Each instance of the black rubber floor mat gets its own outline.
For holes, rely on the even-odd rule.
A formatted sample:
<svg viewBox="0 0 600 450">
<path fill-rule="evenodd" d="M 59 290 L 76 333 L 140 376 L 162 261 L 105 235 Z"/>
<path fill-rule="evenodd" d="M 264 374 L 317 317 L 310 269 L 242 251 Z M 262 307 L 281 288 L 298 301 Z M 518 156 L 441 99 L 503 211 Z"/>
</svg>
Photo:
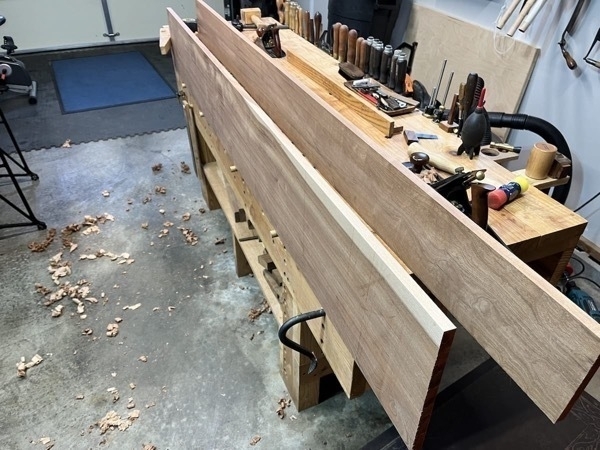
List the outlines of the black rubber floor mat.
<svg viewBox="0 0 600 450">
<path fill-rule="evenodd" d="M 77 57 L 102 55 L 120 52 L 138 51 L 142 53 L 176 92 L 176 80 L 171 56 L 161 56 L 157 41 L 139 44 L 123 44 L 57 52 L 49 52 L 16 56 L 24 62 L 32 77 L 38 84 L 38 104 L 29 105 L 27 96 L 8 93 L 0 96 L 0 105 L 22 150 L 26 151 L 60 146 L 69 138 L 73 144 L 165 131 L 184 127 L 186 122 L 178 99 L 174 98 L 69 114 L 62 114 L 51 70 L 50 61 Z M 0 126 L 0 146 L 10 153 L 14 150 L 5 129 Z"/>
<path fill-rule="evenodd" d="M 425 449 L 484 449 L 488 450 L 523 449 L 527 450 L 600 449 L 600 403 L 586 393 L 582 395 L 566 418 L 556 424 L 552 424 L 549 420 L 495 362 L 489 360 L 439 394 L 436 403 L 424 446 Z M 362 450 L 405 450 L 406 447 L 394 428 L 391 428 L 365 446 Z"/>
</svg>

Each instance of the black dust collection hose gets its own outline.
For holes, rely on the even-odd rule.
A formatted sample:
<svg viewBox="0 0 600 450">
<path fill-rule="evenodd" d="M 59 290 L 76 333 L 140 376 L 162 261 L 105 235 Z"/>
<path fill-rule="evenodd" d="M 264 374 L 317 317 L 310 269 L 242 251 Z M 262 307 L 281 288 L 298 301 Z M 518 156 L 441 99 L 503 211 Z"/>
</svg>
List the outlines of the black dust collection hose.
<svg viewBox="0 0 600 450">
<path fill-rule="evenodd" d="M 566 157 L 572 160 L 570 149 L 562 133 L 552 124 L 544 119 L 524 114 L 514 114 L 494 112 L 488 112 L 488 114 L 491 128 L 505 128 L 530 131 L 537 134 L 547 142 L 557 147 L 558 151 Z M 572 166 L 568 171 L 569 180 L 566 184 L 554 188 L 551 197 L 562 204 L 566 202 L 570 190 L 572 179 Z"/>
</svg>

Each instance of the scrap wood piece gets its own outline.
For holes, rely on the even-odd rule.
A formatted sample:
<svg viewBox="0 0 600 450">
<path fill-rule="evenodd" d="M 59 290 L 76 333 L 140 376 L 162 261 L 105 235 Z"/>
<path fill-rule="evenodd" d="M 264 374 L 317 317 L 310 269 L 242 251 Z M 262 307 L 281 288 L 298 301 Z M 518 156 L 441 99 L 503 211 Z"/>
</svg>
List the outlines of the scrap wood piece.
<svg viewBox="0 0 600 450">
<path fill-rule="evenodd" d="M 261 316 L 262 314 L 267 313 L 271 313 L 271 310 L 269 305 L 266 299 L 263 299 L 261 306 L 258 308 L 253 308 L 249 311 L 248 315 L 249 321 L 253 322 Z"/>
<path fill-rule="evenodd" d="M 183 160 L 180 164 L 181 172 L 185 174 L 189 174 L 191 173 L 189 165 L 187 165 Z"/>
<path fill-rule="evenodd" d="M 125 431 L 130 427 L 137 418 L 139 418 L 140 412 L 139 410 L 135 410 L 129 413 L 126 417 L 122 417 L 113 410 L 111 410 L 101 419 L 96 423 L 100 429 L 100 434 L 104 434 L 108 431 L 116 430 Z"/>
<path fill-rule="evenodd" d="M 174 53 L 179 45 L 183 47 L 177 68 L 194 100 L 201 99 L 202 110 L 210 112 L 210 126 L 216 131 L 225 124 L 213 116 L 219 108 L 204 90 L 215 87 L 210 83 L 203 87 L 209 78 L 218 77 L 220 86 L 228 86 L 225 71 L 231 71 L 231 83 L 239 81 L 306 157 L 340 193 L 360 216 L 414 272 L 427 287 L 542 410 L 553 421 L 563 418 L 598 368 L 600 352 L 600 330 L 595 322 L 523 262 L 484 233 L 450 205 L 424 188 L 398 164 L 396 155 L 355 128 L 321 99 L 266 58 L 202 2 L 197 2 L 198 41 L 174 20 L 170 19 Z M 210 76 L 194 82 L 188 66 L 207 66 L 206 59 L 216 68 Z M 234 132 L 230 137 L 217 135 L 229 152 L 242 142 Z M 245 155 L 231 155 L 246 181 L 253 168 L 242 167 Z M 267 72 L 276 91 L 262 92 L 258 80 L 264 78 Z M 380 199 L 411 198 L 410 203 L 388 202 L 384 205 L 374 201 L 374 191 Z M 211 51 L 204 61 L 187 62 L 198 53 L 195 47 Z M 586 222 L 573 220 L 573 233 L 581 232 Z M 283 100 L 292 96 L 297 108 L 290 108 Z M 325 141 L 328 145 L 328 154 L 318 154 Z M 305 125 L 307 113 L 315 119 Z M 211 41 L 213 35 L 220 35 L 219 42 Z M 506 357 L 506 348 L 511 348 L 511 358 Z M 253 108 L 254 100 L 243 98 Z M 244 108 L 243 103 L 238 101 L 236 107 Z M 441 235 L 439 223 L 445 223 Z M 338 163 L 345 168 L 341 172 Z"/>
<path fill-rule="evenodd" d="M 252 446 L 254 446 L 260 442 L 262 438 L 261 437 L 260 435 L 254 435 L 256 436 L 252 437 L 249 444 Z"/>
<path fill-rule="evenodd" d="M 158 450 L 158 448 L 154 445 L 150 443 L 146 443 L 144 444 L 143 445 L 143 449 L 141 450 Z"/>
<path fill-rule="evenodd" d="M 166 187 L 158 185 L 156 185 L 155 188 L 155 193 L 160 194 L 166 194 Z"/>
<path fill-rule="evenodd" d="M 28 248 L 33 252 L 42 252 L 46 250 L 53 242 L 57 232 L 56 228 L 51 228 L 46 232 L 46 237 L 43 241 L 39 242 L 33 241 L 28 244 Z"/>
<path fill-rule="evenodd" d="M 157 173 L 161 171 L 163 167 L 162 163 L 158 163 L 152 166 L 152 171 L 155 173 Z"/>
<path fill-rule="evenodd" d="M 185 239 L 186 243 L 193 246 L 197 244 L 199 239 L 197 235 L 190 229 L 185 227 L 178 227 L 178 228 L 182 233 Z"/>
<path fill-rule="evenodd" d="M 43 359 L 38 353 L 32 357 L 31 361 L 26 363 L 24 357 L 21 357 L 20 361 L 16 364 L 17 370 L 17 376 L 22 378 L 27 376 L 26 375 L 27 370 L 35 366 L 40 364 L 43 360 Z"/>
<path fill-rule="evenodd" d="M 107 328 L 106 335 L 109 337 L 114 337 L 118 335 L 119 331 L 119 325 L 115 323 L 112 323 L 107 326 Z"/>
</svg>

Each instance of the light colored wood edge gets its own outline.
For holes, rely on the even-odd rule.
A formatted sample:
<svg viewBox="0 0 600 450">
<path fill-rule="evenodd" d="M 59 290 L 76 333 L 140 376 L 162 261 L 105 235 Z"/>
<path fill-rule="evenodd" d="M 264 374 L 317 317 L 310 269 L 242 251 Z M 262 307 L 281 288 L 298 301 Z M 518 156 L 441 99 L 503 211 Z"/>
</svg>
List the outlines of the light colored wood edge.
<svg viewBox="0 0 600 450">
<path fill-rule="evenodd" d="M 373 126 L 387 137 L 392 137 L 394 133 L 395 121 L 390 117 L 375 108 L 374 106 L 359 98 L 341 83 L 340 85 L 314 68 L 309 62 L 302 58 L 301 54 L 290 48 L 286 48 L 286 53 L 288 61 L 304 73 L 327 88 L 331 94 L 358 113 Z"/>
<path fill-rule="evenodd" d="M 456 329 L 444 316 L 435 326 L 445 331 L 440 342 L 433 342 L 429 336 L 438 334 L 423 329 L 401 299 L 392 300 L 389 284 L 375 274 L 377 270 L 357 248 L 350 248 L 354 239 L 361 236 L 344 236 L 331 218 L 325 218 L 326 210 L 298 177 L 272 141 L 274 133 L 281 133 L 275 126 L 265 129 L 248 108 L 248 102 L 254 103 L 237 82 L 201 42 L 181 24 L 174 32 L 179 20 L 170 10 L 170 21 L 173 37 L 179 36 L 172 47 L 179 61 L 185 58 L 184 68 L 179 67 L 180 76 L 197 78 L 189 82 L 197 89 L 193 96 L 203 99 L 202 107 L 209 123 L 222 140 L 225 147 L 235 154 L 234 161 L 267 213 L 281 211 L 302 201 L 307 204 L 304 215 L 293 221 L 275 221 L 279 216 L 270 214 L 278 231 L 287 243 L 290 254 L 300 256 L 304 264 L 300 266 L 303 271 L 308 269 L 307 280 L 316 290 L 332 321 L 350 325 L 338 329 L 346 342 L 350 343 L 359 364 L 370 384 L 406 442 L 411 446 L 421 447 L 431 412 L 430 400 L 437 389 L 437 374 L 445 362 L 448 346 Z M 276 189 L 264 184 L 265 179 L 247 179 L 248 173 L 264 173 L 265 158 L 270 158 L 280 174 L 281 189 Z M 348 265 L 340 265 L 340 260 L 334 257 L 347 251 L 351 253 L 354 266 L 353 277 L 347 277 Z M 239 130 L 232 132 L 223 125 L 233 120 L 246 132 L 251 129 L 253 133 L 241 135 Z M 396 332 L 384 340 L 373 339 L 389 327 L 396 327 Z M 254 149 L 250 155 L 240 145 L 239 138 L 247 143 L 250 138 L 257 141 L 247 145 Z M 421 306 L 425 310 L 440 311 L 429 298 L 428 303 Z M 289 193 L 302 194 L 302 200 L 288 198 Z M 224 111 L 222 100 L 236 105 Z M 222 95 L 219 99 L 209 95 L 218 88 Z M 322 252 L 320 243 L 326 246 L 329 252 Z M 266 152 L 263 157 L 256 154 L 259 149 Z M 343 276 L 335 276 L 338 270 L 343 270 Z M 271 122 L 263 112 L 263 121 Z M 327 228 L 315 226 L 327 223 Z M 402 378 L 403 383 L 399 385 L 397 377 Z M 368 288 L 365 292 L 357 283 Z M 409 343 L 413 345 L 401 345 L 400 341 Z M 304 233 L 307 239 L 298 240 Z M 198 73 L 207 75 L 200 79 Z M 338 278 L 344 282 L 332 282 Z M 272 200 L 264 203 L 265 197 Z M 343 242 L 343 247 L 334 251 Z"/>
<path fill-rule="evenodd" d="M 525 175 L 525 169 L 514 170 L 515 177 L 519 175 L 525 177 L 531 186 L 534 186 L 539 189 L 547 189 L 567 184 L 570 178 L 569 176 L 563 178 L 557 179 L 549 177 L 542 179 L 534 179 L 529 177 Z"/>
<path fill-rule="evenodd" d="M 237 172 L 226 171 L 219 171 L 234 192 L 240 203 L 244 205 L 248 219 L 253 223 L 256 232 L 281 273 L 285 275 L 284 282 L 300 313 L 321 309 L 322 306 L 309 286 L 301 272 L 297 268 L 296 264 L 285 248 L 280 239 L 272 239 L 269 233 L 273 226 L 268 219 Z M 354 398 L 363 394 L 367 387 L 364 377 L 347 347 L 335 327 L 327 317 L 319 321 L 309 321 L 308 325 L 314 336 L 320 340 L 322 349 L 348 398 Z M 234 164 L 227 155 L 220 142 L 208 126 L 205 118 L 196 111 L 195 116 L 196 125 L 200 133 L 211 149 L 213 155 L 221 167 L 227 168 Z"/>
<path fill-rule="evenodd" d="M 168 25 L 165 25 L 160 28 L 159 33 L 159 47 L 162 55 L 166 55 L 170 52 L 171 48 L 171 39 L 169 27 Z"/>
<path fill-rule="evenodd" d="M 563 417 L 584 388 L 590 373 L 596 371 L 600 355 L 600 326 L 525 264 L 476 226 L 439 196 L 421 183 L 394 159 L 394 155 L 356 128 L 316 95 L 279 70 L 263 52 L 225 22 L 202 2 L 198 0 L 199 37 L 284 132 L 362 217 L 407 264 L 432 292 L 532 399 L 551 420 L 556 421 Z M 375 195 L 387 201 L 384 209 L 375 202 Z M 269 86 L 258 84 L 255 79 L 271 79 Z M 294 109 L 285 104 L 289 98 L 294 99 Z M 339 170 L 338 164 L 343 161 L 345 170 Z M 211 38 L 215 35 L 221 36 L 218 42 Z"/>
</svg>

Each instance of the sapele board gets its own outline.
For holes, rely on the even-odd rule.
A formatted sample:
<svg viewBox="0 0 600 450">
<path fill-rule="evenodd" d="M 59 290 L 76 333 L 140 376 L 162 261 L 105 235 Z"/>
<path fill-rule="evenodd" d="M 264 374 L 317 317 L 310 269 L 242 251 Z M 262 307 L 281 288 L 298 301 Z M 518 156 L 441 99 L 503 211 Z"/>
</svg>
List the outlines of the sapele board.
<svg viewBox="0 0 600 450">
<path fill-rule="evenodd" d="M 176 15 L 169 8 L 169 22 L 172 38 L 172 51 L 179 80 L 187 85 L 188 92 L 227 151 L 274 226 L 337 330 L 352 353 L 370 385 L 398 430 L 409 446 L 417 448 L 422 445 L 437 389 L 455 329 L 453 325 L 348 205 L 318 173 L 229 73 Z"/>
<path fill-rule="evenodd" d="M 419 278 L 551 420 L 556 421 L 565 415 L 595 372 L 600 362 L 600 326 L 534 271 L 475 225 L 405 168 L 395 153 L 379 144 L 349 122 L 296 79 L 281 71 L 262 50 L 226 22 L 204 3 L 197 0 L 198 37 L 222 63 L 325 178 Z"/>
</svg>

